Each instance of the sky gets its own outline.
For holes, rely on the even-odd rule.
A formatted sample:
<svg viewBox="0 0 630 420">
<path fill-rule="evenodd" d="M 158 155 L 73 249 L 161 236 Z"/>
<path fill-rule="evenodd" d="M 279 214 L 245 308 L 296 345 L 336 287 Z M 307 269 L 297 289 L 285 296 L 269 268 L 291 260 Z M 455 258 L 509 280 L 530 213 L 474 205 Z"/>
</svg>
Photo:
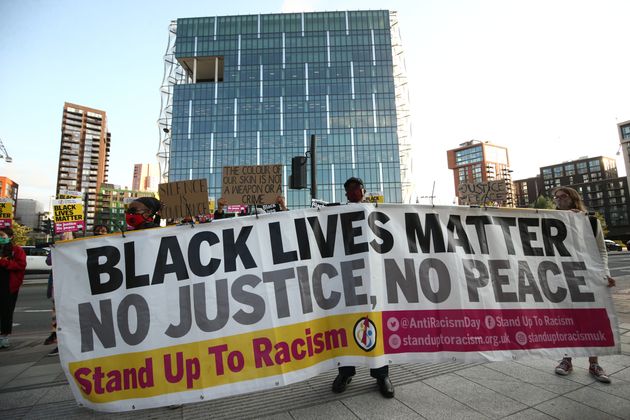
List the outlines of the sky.
<svg viewBox="0 0 630 420">
<path fill-rule="evenodd" d="M 414 157 L 414 178 L 419 197 L 435 196 L 435 204 L 452 204 L 455 195 L 452 172 L 447 169 L 446 151 L 472 138 L 508 147 L 513 179 L 535 176 L 540 167 L 586 156 L 616 157 L 619 146 L 617 123 L 630 120 L 630 63 L 628 27 L 630 0 L 529 0 L 297 1 L 233 1 L 152 0 L 92 2 L 73 0 L 0 0 L 0 137 L 13 161 L 0 160 L 0 174 L 19 183 L 20 198 L 38 199 L 47 211 L 56 185 L 63 103 L 70 102 L 106 111 L 112 138 L 108 182 L 130 188 L 134 163 L 156 162 L 159 140 L 160 85 L 162 81 L 169 22 L 180 17 L 337 10 L 387 9 L 398 11 L 410 92 Z M 626 174 L 622 159 L 617 158 L 620 176 Z"/>
</svg>

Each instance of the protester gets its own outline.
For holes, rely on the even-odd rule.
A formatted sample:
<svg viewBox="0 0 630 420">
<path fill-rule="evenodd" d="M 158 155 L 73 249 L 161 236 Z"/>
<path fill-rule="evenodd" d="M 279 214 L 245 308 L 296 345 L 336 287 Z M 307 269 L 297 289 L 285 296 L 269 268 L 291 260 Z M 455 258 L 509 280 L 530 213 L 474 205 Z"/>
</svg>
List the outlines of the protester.
<svg viewBox="0 0 630 420">
<path fill-rule="evenodd" d="M 577 212 L 586 214 L 587 210 L 581 197 L 577 191 L 568 187 L 558 187 L 552 191 L 553 197 L 556 204 L 556 209 Z M 600 273 L 607 281 L 608 288 L 616 285 L 615 279 L 610 276 L 610 272 L 608 266 L 608 257 L 601 226 L 599 220 L 593 216 L 589 216 L 589 218 L 600 254 L 604 264 L 604 273 Z M 592 355 L 589 359 L 589 372 L 595 379 L 603 383 L 611 383 L 610 379 L 598 362 L 598 357 Z M 559 375 L 568 375 L 572 370 L 572 361 L 571 357 L 564 357 L 555 369 L 555 373 Z"/>
<path fill-rule="evenodd" d="M 227 205 L 227 201 L 222 197 L 217 201 L 217 208 L 214 213 L 213 215 L 213 219 L 215 220 L 227 218 L 231 217 L 235 217 L 233 213 L 228 213 L 224 210 Z"/>
<path fill-rule="evenodd" d="M 109 233 L 109 230 L 107 226 L 103 224 L 98 224 L 93 226 L 93 235 L 95 236 L 104 235 Z"/>
<path fill-rule="evenodd" d="M 280 195 L 279 194 L 276 198 L 275 210 L 276 212 L 283 211 L 287 211 L 289 210 L 286 204 L 284 196 Z"/>
<path fill-rule="evenodd" d="M 56 327 L 56 314 L 54 301 L 53 294 L 53 274 L 51 269 L 48 279 L 48 283 L 46 296 L 48 299 L 52 299 L 51 320 L 51 332 L 49 336 L 44 340 L 44 345 L 57 344 Z M 49 252 L 46 259 L 46 263 L 48 266 L 52 266 L 52 254 Z M 53 355 L 58 354 L 58 348 L 56 348 L 48 354 Z"/>
<path fill-rule="evenodd" d="M 280 195 L 279 194 L 276 198 L 276 202 L 274 204 L 270 204 L 259 206 L 257 206 L 257 209 L 261 209 L 264 210 L 264 213 L 272 213 L 284 211 L 288 211 L 289 210 L 287 206 L 286 205 L 284 196 Z"/>
<path fill-rule="evenodd" d="M 393 398 L 395 393 L 394 387 L 389 377 L 389 368 L 387 364 L 384 366 L 370 370 L 370 375 L 377 380 L 380 393 L 387 398 Z M 365 192 L 363 181 L 359 178 L 351 177 L 344 184 L 345 193 L 349 203 L 358 203 L 362 202 Z M 355 366 L 343 366 L 338 368 L 338 374 L 333 382 L 332 387 L 333 392 L 338 393 L 344 392 L 347 386 L 351 381 L 356 372 Z"/>
<path fill-rule="evenodd" d="M 161 219 L 159 213 L 162 207 L 161 201 L 153 197 L 139 197 L 130 203 L 126 211 L 126 223 L 131 229 L 136 230 L 159 227 Z"/>
<path fill-rule="evenodd" d="M 26 265 L 26 256 L 21 247 L 12 243 L 14 235 L 13 231 L 10 227 L 6 227 L 0 230 L 0 348 L 6 348 L 10 346 L 9 337 L 12 331 L 13 319 L 13 315 L 18 296 L 18 293 L 23 281 Z"/>
<path fill-rule="evenodd" d="M 51 299 L 52 306 L 51 311 L 51 334 L 44 340 L 44 345 L 55 344 L 57 343 L 57 334 L 56 309 L 54 297 L 54 291 L 53 276 L 52 271 L 49 275 L 47 293 L 47 298 Z M 62 234 L 62 240 L 72 240 L 74 237 L 72 232 L 66 232 Z M 59 354 L 58 347 L 55 347 L 52 351 L 48 353 L 48 356 L 55 356 Z M 52 266 L 52 255 L 53 254 L 49 253 L 46 260 L 46 265 Z M 96 227 L 92 230 L 96 235 Z"/>
</svg>

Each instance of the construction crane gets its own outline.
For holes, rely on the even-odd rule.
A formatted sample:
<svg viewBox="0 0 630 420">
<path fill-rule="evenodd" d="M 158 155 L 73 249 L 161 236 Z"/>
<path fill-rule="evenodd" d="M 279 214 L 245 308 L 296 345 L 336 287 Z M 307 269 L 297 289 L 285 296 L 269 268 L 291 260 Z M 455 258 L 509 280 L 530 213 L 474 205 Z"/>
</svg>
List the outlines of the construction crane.
<svg viewBox="0 0 630 420">
<path fill-rule="evenodd" d="M 0 139 L 0 159 L 4 159 L 6 161 L 4 162 L 10 163 L 12 162 L 12 158 L 9 155 L 7 150 L 2 141 L 2 139 Z"/>
</svg>

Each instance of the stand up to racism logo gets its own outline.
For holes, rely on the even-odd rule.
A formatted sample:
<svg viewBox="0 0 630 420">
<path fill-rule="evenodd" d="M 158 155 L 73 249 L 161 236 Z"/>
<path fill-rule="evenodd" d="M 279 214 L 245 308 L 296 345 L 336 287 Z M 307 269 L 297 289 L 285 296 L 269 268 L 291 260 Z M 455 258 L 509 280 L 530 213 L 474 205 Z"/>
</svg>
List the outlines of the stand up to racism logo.
<svg viewBox="0 0 630 420">
<path fill-rule="evenodd" d="M 360 348 L 367 352 L 373 350 L 376 345 L 377 335 L 377 330 L 374 322 L 366 316 L 361 318 L 355 323 L 354 330 L 354 337 L 355 341 Z"/>
</svg>

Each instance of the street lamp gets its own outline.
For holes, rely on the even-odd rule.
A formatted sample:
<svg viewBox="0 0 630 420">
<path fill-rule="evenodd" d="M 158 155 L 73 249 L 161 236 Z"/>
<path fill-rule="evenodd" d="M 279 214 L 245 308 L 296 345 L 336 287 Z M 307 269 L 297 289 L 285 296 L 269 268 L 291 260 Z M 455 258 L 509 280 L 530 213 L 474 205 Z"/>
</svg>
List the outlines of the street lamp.
<svg viewBox="0 0 630 420">
<path fill-rule="evenodd" d="M 12 158 L 9 156 L 8 152 L 5 147 L 1 139 L 0 140 L 0 159 L 4 159 L 6 161 L 4 162 L 10 163 L 12 162 Z"/>
</svg>

